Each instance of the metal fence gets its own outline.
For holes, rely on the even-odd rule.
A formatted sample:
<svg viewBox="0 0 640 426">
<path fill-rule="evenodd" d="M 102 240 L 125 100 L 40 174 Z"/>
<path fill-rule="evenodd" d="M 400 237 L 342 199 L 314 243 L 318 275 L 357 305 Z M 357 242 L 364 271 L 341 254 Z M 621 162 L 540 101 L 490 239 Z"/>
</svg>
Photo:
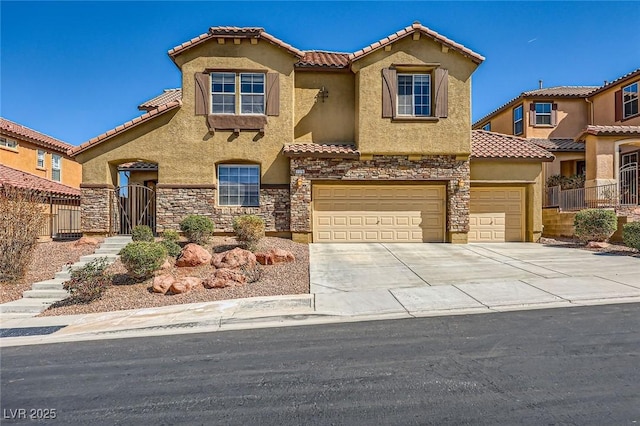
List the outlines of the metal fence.
<svg viewBox="0 0 640 426">
<path fill-rule="evenodd" d="M 40 237 L 48 237 L 57 240 L 65 240 L 78 238 L 82 236 L 81 227 L 81 219 L 80 196 L 50 196 L 46 197 L 42 205 L 46 218 L 46 222 L 40 231 Z"/>
<path fill-rule="evenodd" d="M 545 195 L 545 207 L 557 207 L 565 211 L 575 211 L 590 208 L 612 208 L 620 205 L 620 197 L 617 184 L 606 185 L 584 188 L 568 189 L 564 190 L 559 186 L 546 188 Z"/>
</svg>

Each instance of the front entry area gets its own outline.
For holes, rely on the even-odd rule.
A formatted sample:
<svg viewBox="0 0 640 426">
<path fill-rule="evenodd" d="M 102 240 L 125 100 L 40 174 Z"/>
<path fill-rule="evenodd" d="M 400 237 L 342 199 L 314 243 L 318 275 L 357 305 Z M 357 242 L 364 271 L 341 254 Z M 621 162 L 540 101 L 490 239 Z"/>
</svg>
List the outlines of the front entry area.
<svg viewBox="0 0 640 426">
<path fill-rule="evenodd" d="M 391 184 L 387 185 L 345 184 L 336 185 L 328 184 L 314 184 L 312 190 L 313 242 L 445 242 L 446 201 L 446 189 L 444 184 L 403 185 Z"/>
<path fill-rule="evenodd" d="M 521 187 L 472 187 L 470 197 L 470 217 L 468 242 L 520 242 L 525 241 L 525 188 Z"/>
</svg>

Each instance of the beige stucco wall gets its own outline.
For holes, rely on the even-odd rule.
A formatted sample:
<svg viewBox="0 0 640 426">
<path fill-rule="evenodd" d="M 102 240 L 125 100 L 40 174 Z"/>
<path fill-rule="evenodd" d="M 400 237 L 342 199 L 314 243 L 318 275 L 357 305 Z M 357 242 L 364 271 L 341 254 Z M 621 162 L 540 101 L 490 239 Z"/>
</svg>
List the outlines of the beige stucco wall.
<svg viewBox="0 0 640 426">
<path fill-rule="evenodd" d="M 52 174 L 52 154 L 56 154 L 62 156 L 61 167 L 61 183 L 73 187 L 78 188 L 81 181 L 82 169 L 81 165 L 64 154 L 46 149 L 24 140 L 9 136 L 5 136 L 18 142 L 17 150 L 0 147 L 0 163 L 9 167 L 33 174 L 37 176 L 51 180 Z M 44 168 L 37 168 L 37 149 L 45 150 L 45 157 Z"/>
<path fill-rule="evenodd" d="M 354 117 L 355 113 L 355 78 L 352 72 L 340 72 L 296 71 L 295 76 L 295 119 L 294 138 L 296 142 L 313 142 L 317 143 L 346 142 L 354 143 L 355 139 Z M 328 96 L 324 101 L 316 97 L 323 86 L 328 92 Z"/>
<path fill-rule="evenodd" d="M 116 165 L 125 161 L 142 160 L 158 163 L 158 181 L 162 184 L 212 184 L 216 182 L 215 165 L 220 162 L 247 162 L 260 164 L 263 184 L 289 184 L 289 173 L 288 160 L 280 154 L 284 143 L 293 140 L 294 118 L 293 110 L 294 94 L 294 82 L 293 65 L 296 58 L 286 51 L 262 40 L 256 46 L 244 39 L 238 46 L 229 39 L 223 46 L 212 40 L 188 50 L 176 59 L 182 70 L 182 95 L 183 104 L 177 111 L 173 110 L 112 138 L 92 149 L 78 155 L 77 159 L 84 164 L 83 182 L 89 184 L 109 183 L 116 185 Z M 216 131 L 213 135 L 209 133 L 204 116 L 195 116 L 194 74 L 207 69 L 244 70 L 257 70 L 280 73 L 280 116 L 269 116 L 264 136 L 255 131 L 241 131 L 237 137 L 230 131 Z"/>
<path fill-rule="evenodd" d="M 586 175 L 587 186 L 606 184 L 606 180 L 610 180 L 615 179 L 614 170 L 614 164 L 615 142 L 610 138 L 600 137 L 593 135 L 586 135 L 585 139 L 586 149 L 586 162 L 587 166 Z"/>
<path fill-rule="evenodd" d="M 615 92 L 630 84 L 632 84 L 636 81 L 640 82 L 640 78 L 637 80 L 630 80 L 623 83 L 615 85 L 591 98 L 594 108 L 593 115 L 593 125 L 640 125 L 640 115 L 635 116 L 626 120 L 615 122 Z"/>
<path fill-rule="evenodd" d="M 491 122 L 491 131 L 498 133 L 513 135 L 513 120 L 512 111 L 513 107 L 509 107 L 504 110 L 498 113 L 493 117 L 489 120 L 484 120 L 480 125 L 473 127 L 476 129 L 480 129 L 489 121 Z M 513 105 L 518 106 L 519 104 Z"/>
<path fill-rule="evenodd" d="M 524 187 L 526 194 L 526 241 L 537 241 L 542 233 L 542 209 L 543 183 L 542 162 L 495 161 L 472 159 L 471 164 L 471 187 L 480 186 L 486 187 L 491 186 Z"/>
<path fill-rule="evenodd" d="M 357 73 L 356 84 L 356 141 L 361 154 L 423 154 L 427 155 L 446 154 L 454 154 L 465 155 L 470 153 L 471 123 L 471 75 L 477 65 L 467 58 L 452 50 L 443 53 L 440 44 L 423 36 L 418 40 L 407 37 L 393 44 L 390 52 L 380 49 L 354 62 L 352 69 Z M 419 121 L 411 122 L 382 119 L 382 69 L 395 64 L 417 64 L 440 63 L 442 67 L 449 70 L 448 102 L 448 117 L 432 122 Z"/>
<path fill-rule="evenodd" d="M 585 152 L 553 152 L 554 156 L 556 157 L 554 161 L 549 163 L 544 163 L 545 175 L 545 179 L 549 176 L 562 174 L 561 163 L 569 161 L 585 161 Z"/>
</svg>

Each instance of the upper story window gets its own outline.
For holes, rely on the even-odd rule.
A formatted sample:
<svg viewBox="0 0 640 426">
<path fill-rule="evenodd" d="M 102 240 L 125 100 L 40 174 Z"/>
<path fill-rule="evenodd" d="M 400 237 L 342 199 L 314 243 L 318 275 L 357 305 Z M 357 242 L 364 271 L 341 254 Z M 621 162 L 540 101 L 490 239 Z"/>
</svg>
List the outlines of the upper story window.
<svg viewBox="0 0 640 426">
<path fill-rule="evenodd" d="M 265 74 L 261 73 L 241 73 L 215 72 L 211 74 L 211 93 L 212 97 L 211 110 L 212 114 L 265 114 Z"/>
<path fill-rule="evenodd" d="M 227 164 L 218 166 L 218 200 L 220 206 L 233 206 L 252 207 L 259 206 L 260 182 L 260 169 L 258 165 L 237 165 Z"/>
<path fill-rule="evenodd" d="M 524 106 L 520 105 L 519 106 L 514 108 L 513 111 L 513 131 L 514 135 L 519 135 L 523 133 L 523 107 Z"/>
<path fill-rule="evenodd" d="M 639 112 L 639 82 L 636 82 L 624 87 L 622 90 L 623 118 L 625 119 L 637 115 Z"/>
<path fill-rule="evenodd" d="M 491 131 L 491 122 L 489 122 L 485 124 L 482 128 L 482 130 L 487 131 Z"/>
<path fill-rule="evenodd" d="M 431 115 L 431 74 L 398 74 L 397 79 L 397 114 L 400 116 L 409 116 L 422 117 Z"/>
<path fill-rule="evenodd" d="M 551 125 L 552 123 L 551 117 L 552 111 L 552 103 L 538 103 L 538 102 L 534 104 L 535 118 L 534 125 Z"/>
<path fill-rule="evenodd" d="M 0 147 L 3 147 L 15 150 L 17 150 L 18 146 L 18 145 L 17 141 L 7 138 L 3 136 L 0 136 Z"/>
<path fill-rule="evenodd" d="M 37 150 L 37 162 L 36 166 L 37 168 L 44 169 L 45 167 L 45 151 L 43 150 Z"/>
<path fill-rule="evenodd" d="M 52 154 L 52 180 L 60 182 L 61 180 L 61 163 L 62 163 L 60 155 Z"/>
</svg>

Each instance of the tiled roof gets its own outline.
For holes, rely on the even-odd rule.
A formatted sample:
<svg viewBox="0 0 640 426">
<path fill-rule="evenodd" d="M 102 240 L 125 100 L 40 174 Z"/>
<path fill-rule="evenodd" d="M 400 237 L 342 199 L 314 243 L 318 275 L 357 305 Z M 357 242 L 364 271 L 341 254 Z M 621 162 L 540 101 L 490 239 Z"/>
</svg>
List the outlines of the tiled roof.
<svg viewBox="0 0 640 426">
<path fill-rule="evenodd" d="M 140 124 L 182 105 L 180 99 L 161 106 L 144 114 L 143 115 L 114 128 L 68 151 L 69 155 L 74 156 L 112 137 Z"/>
<path fill-rule="evenodd" d="M 9 186 L 26 189 L 36 190 L 41 192 L 62 195 L 68 195 L 79 196 L 81 193 L 79 189 L 75 188 L 50 180 L 0 164 L 0 186 Z"/>
<path fill-rule="evenodd" d="M 605 85 L 594 91 L 590 95 L 590 97 L 596 94 L 606 90 L 613 86 L 634 78 L 640 76 L 640 68 L 637 69 L 626 74 Z"/>
<path fill-rule="evenodd" d="M 179 54 L 207 40 L 217 38 L 259 38 L 267 41 L 288 51 L 294 55 L 300 58 L 304 57 L 304 52 L 265 32 L 263 28 L 255 27 L 232 27 L 225 26 L 221 27 L 211 27 L 207 33 L 198 36 L 173 48 L 168 51 L 169 56 L 173 59 Z"/>
<path fill-rule="evenodd" d="M 354 61 L 370 53 L 394 42 L 410 34 L 419 32 L 448 47 L 455 50 L 479 64 L 485 60 L 483 56 L 448 38 L 422 25 L 418 22 L 414 22 L 413 24 L 370 45 L 349 55 L 349 60 Z"/>
<path fill-rule="evenodd" d="M 528 140 L 538 146 L 549 151 L 554 152 L 585 152 L 585 146 L 584 142 L 580 141 L 575 141 L 574 139 L 560 138 L 545 139 L 539 138 L 529 138 Z"/>
<path fill-rule="evenodd" d="M 53 150 L 62 153 L 66 153 L 69 149 L 73 148 L 73 145 L 68 144 L 52 137 L 36 131 L 27 127 L 1 117 L 0 118 L 0 133 L 15 138 L 25 140 L 39 146 Z"/>
<path fill-rule="evenodd" d="M 299 144 L 293 144 L 285 145 L 283 152 L 285 156 L 290 157 L 310 156 L 315 157 L 346 158 L 359 158 L 359 153 L 354 145 L 326 144 L 301 143 Z"/>
<path fill-rule="evenodd" d="M 157 108 L 160 106 L 174 101 L 181 100 L 182 94 L 181 88 L 177 88 L 173 89 L 164 89 L 163 93 L 139 105 L 137 109 L 147 111 Z"/>
<path fill-rule="evenodd" d="M 614 125 L 610 126 L 592 125 L 588 125 L 583 131 L 577 139 L 581 139 L 584 135 L 591 134 L 589 135 L 608 136 L 640 136 L 640 126 L 636 126 Z"/>
<path fill-rule="evenodd" d="M 471 159 L 518 159 L 529 160 L 552 161 L 555 157 L 549 152 L 537 146 L 523 138 L 480 130 L 472 130 L 471 153 Z"/>
<path fill-rule="evenodd" d="M 313 51 L 305 51 L 303 57 L 294 66 L 303 68 L 307 67 L 339 68 L 349 68 L 349 54 L 345 53 L 322 51 L 315 50 Z"/>
<path fill-rule="evenodd" d="M 527 91 L 523 92 L 484 116 L 474 122 L 472 126 L 475 127 L 483 124 L 494 115 L 504 109 L 513 105 L 522 99 L 532 97 L 547 97 L 551 98 L 555 97 L 562 98 L 586 98 L 598 88 L 598 86 L 555 86 L 557 87 L 546 88 Z"/>
<path fill-rule="evenodd" d="M 136 162 L 130 162 L 121 164 L 117 167 L 119 171 L 158 171 L 158 164 L 154 163 L 138 161 Z"/>
</svg>

